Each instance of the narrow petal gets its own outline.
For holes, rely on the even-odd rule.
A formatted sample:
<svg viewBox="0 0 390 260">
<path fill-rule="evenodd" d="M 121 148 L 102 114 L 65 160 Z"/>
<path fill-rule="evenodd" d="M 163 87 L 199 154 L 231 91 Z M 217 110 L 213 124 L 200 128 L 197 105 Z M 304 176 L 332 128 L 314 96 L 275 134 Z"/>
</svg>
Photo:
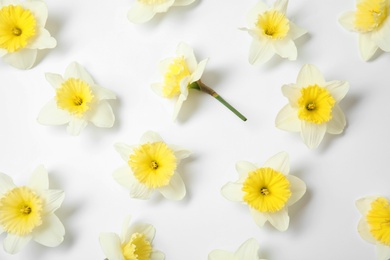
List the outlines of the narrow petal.
<svg viewBox="0 0 390 260">
<path fill-rule="evenodd" d="M 342 133 L 346 125 L 346 122 L 345 115 L 337 103 L 333 108 L 332 113 L 332 118 L 327 124 L 327 132 L 331 134 L 338 134 Z"/>
<path fill-rule="evenodd" d="M 164 260 L 165 258 L 165 254 L 160 251 L 155 250 L 153 251 L 152 252 L 150 258 L 150 260 Z"/>
<path fill-rule="evenodd" d="M 46 125 L 61 125 L 66 124 L 70 122 L 72 118 L 70 114 L 65 110 L 59 109 L 57 106 L 56 100 L 52 99 L 43 107 L 39 113 L 37 120 L 39 124 Z"/>
<path fill-rule="evenodd" d="M 188 97 L 184 95 L 180 95 L 177 100 L 174 106 L 173 117 L 172 115 L 172 120 L 176 120 L 177 117 L 181 109 L 183 103 L 187 98 Z"/>
<path fill-rule="evenodd" d="M 176 55 L 179 57 L 184 57 L 189 70 L 192 73 L 194 73 L 197 68 L 198 65 L 196 57 L 195 57 L 193 49 L 187 44 L 183 42 L 177 46 L 176 53 Z"/>
<path fill-rule="evenodd" d="M 290 60 L 296 60 L 297 58 L 297 49 L 295 44 L 292 39 L 284 38 L 286 39 L 274 41 L 273 45 L 275 52 L 283 58 L 287 58 Z"/>
<path fill-rule="evenodd" d="M 92 87 L 91 85 L 91 89 L 93 93 L 93 94 L 97 100 L 114 99 L 116 99 L 116 97 L 115 93 L 110 90 L 107 89 L 99 86 L 97 85 L 93 85 Z"/>
<path fill-rule="evenodd" d="M 173 176 L 172 176 L 168 185 L 158 188 L 158 189 L 163 196 L 168 199 L 175 200 L 179 200 L 183 199 L 186 193 L 186 190 L 185 185 L 179 173 L 175 172 Z"/>
<path fill-rule="evenodd" d="M 152 131 L 148 131 L 144 133 L 141 138 L 140 141 L 141 144 L 148 143 L 160 142 L 164 142 L 164 141 L 158 133 Z"/>
<path fill-rule="evenodd" d="M 99 237 L 99 241 L 103 252 L 107 259 L 114 260 L 121 260 L 123 259 L 121 247 L 121 243 L 120 239 L 118 235 L 114 233 L 101 233 Z"/>
<path fill-rule="evenodd" d="M 258 64 L 262 64 L 270 60 L 274 54 L 274 49 L 270 41 L 267 41 L 261 42 L 257 40 L 253 39 L 250 47 L 249 58 L 249 63 L 254 65 Z"/>
<path fill-rule="evenodd" d="M 390 247 L 385 245 L 378 244 L 376 247 L 376 252 L 377 260 L 386 260 L 390 259 Z"/>
<path fill-rule="evenodd" d="M 353 32 L 355 31 L 354 23 L 355 17 L 355 12 L 353 11 L 349 11 L 340 15 L 339 20 L 338 20 L 341 25 L 347 30 Z"/>
<path fill-rule="evenodd" d="M 235 166 L 237 173 L 238 171 L 239 176 L 239 180 L 242 181 L 247 178 L 249 172 L 255 171 L 258 167 L 252 163 L 251 162 L 243 161 L 238 161 Z"/>
<path fill-rule="evenodd" d="M 99 102 L 99 103 L 92 112 L 89 116 L 89 121 L 93 123 L 95 126 L 100 127 L 108 128 L 112 127 L 115 121 L 115 116 L 113 112 L 111 107 L 107 101 L 103 100 Z"/>
<path fill-rule="evenodd" d="M 275 10 L 285 14 L 287 9 L 288 4 L 288 0 L 276 0 L 274 4 L 273 5 L 273 9 L 275 9 Z"/>
<path fill-rule="evenodd" d="M 290 164 L 289 155 L 285 152 L 281 152 L 277 154 L 268 159 L 264 164 L 263 167 L 268 167 L 280 172 L 285 175 L 288 175 L 290 170 Z"/>
<path fill-rule="evenodd" d="M 204 59 L 206 60 L 203 60 L 198 64 L 196 69 L 193 73 L 191 77 L 192 77 L 191 79 L 191 83 L 200 80 L 203 73 L 205 69 L 206 65 L 208 61 L 208 59 Z"/>
<path fill-rule="evenodd" d="M 133 5 L 130 9 L 127 14 L 127 17 L 130 22 L 140 24 L 140 23 L 144 23 L 152 19 L 156 13 L 153 8 L 152 6 L 144 5 L 137 2 L 139 1 L 135 1 Z"/>
<path fill-rule="evenodd" d="M 350 87 L 349 88 L 349 83 L 345 81 L 331 81 L 326 83 L 326 86 L 325 86 L 332 96 L 336 101 L 336 102 L 340 102 L 345 96 L 348 92 Z"/>
<path fill-rule="evenodd" d="M 316 124 L 304 121 L 301 121 L 301 125 L 302 129 L 301 136 L 304 142 L 310 149 L 317 148 L 318 146 L 321 142 L 322 141 L 327 129 L 326 124 Z"/>
<path fill-rule="evenodd" d="M 356 207 L 360 213 L 364 216 L 366 216 L 368 212 L 371 208 L 371 204 L 378 198 L 380 198 L 377 196 L 368 196 L 361 198 L 356 201 L 355 204 Z"/>
<path fill-rule="evenodd" d="M 51 84 L 54 89 L 59 88 L 64 81 L 63 77 L 61 75 L 52 73 L 45 73 L 46 80 Z"/>
<path fill-rule="evenodd" d="M 45 29 L 44 28 L 40 28 L 38 31 L 37 36 L 33 39 L 32 39 L 31 43 L 26 46 L 26 48 L 31 49 L 48 49 L 55 48 L 57 44 L 57 40 L 56 42 L 55 38 L 51 37 L 50 33 Z"/>
<path fill-rule="evenodd" d="M 7 53 L 7 54 L 3 56 L 3 60 L 7 63 L 16 68 L 21 69 L 29 69 L 34 65 L 36 58 L 37 54 L 37 50 L 35 49 L 25 49 L 27 48 L 11 53 Z"/>
<path fill-rule="evenodd" d="M 33 14 L 37 24 L 37 27 L 44 27 L 46 23 L 48 15 L 48 9 L 46 3 L 42 1 L 24 1 L 19 4 L 26 9 L 29 9 Z M 15 1 L 13 1 L 14 3 L 15 5 Z"/>
<path fill-rule="evenodd" d="M 374 55 L 378 48 L 377 44 L 372 40 L 371 35 L 372 34 L 366 33 L 364 34 L 359 34 L 359 47 L 361 58 L 365 61 L 367 61 Z"/>
<path fill-rule="evenodd" d="M 129 159 L 130 154 L 133 152 L 133 148 L 130 146 L 123 143 L 115 143 L 114 146 L 115 150 L 119 153 L 123 160 L 127 162 Z"/>
<path fill-rule="evenodd" d="M 155 236 L 156 229 L 155 231 L 155 229 L 152 225 L 144 223 L 136 223 L 127 228 L 124 238 L 125 238 L 124 241 L 127 242 L 128 242 L 131 237 L 132 234 L 137 233 L 141 233 L 145 235 L 148 240 L 148 241 L 152 242 Z"/>
<path fill-rule="evenodd" d="M 373 237 L 370 231 L 370 228 L 368 224 L 363 217 L 359 220 L 358 227 L 358 233 L 360 234 L 361 238 L 365 240 L 370 243 L 375 244 L 377 244 L 377 240 Z"/>
<path fill-rule="evenodd" d="M 296 109 L 293 109 L 288 103 L 287 105 L 283 107 L 281 111 L 277 114 L 275 121 L 275 126 L 280 129 L 282 130 L 294 132 L 299 132 L 301 129 L 301 122 L 299 118 L 298 117 Z"/>
<path fill-rule="evenodd" d="M 192 153 L 191 151 L 175 145 L 169 145 L 169 148 L 173 150 L 176 158 L 180 160 L 183 159 L 188 158 L 191 154 Z"/>
<path fill-rule="evenodd" d="M 16 187 L 11 177 L 5 174 L 0 172 L 0 195 L 1 195 L 12 189 Z"/>
<path fill-rule="evenodd" d="M 65 79 L 72 78 L 80 79 L 86 82 L 90 85 L 94 85 L 94 82 L 91 76 L 85 69 L 85 68 L 78 63 L 76 62 L 72 62 L 67 68 L 64 75 Z"/>
<path fill-rule="evenodd" d="M 289 31 L 288 33 L 291 39 L 294 40 L 302 36 L 307 33 L 307 30 L 304 29 L 298 26 L 294 23 L 290 21 L 289 24 Z"/>
<path fill-rule="evenodd" d="M 249 239 L 241 245 L 237 251 L 236 251 L 235 255 L 238 259 L 253 260 L 257 260 L 260 258 L 258 257 L 259 245 L 255 238 L 250 238 L 252 239 Z"/>
<path fill-rule="evenodd" d="M 28 185 L 30 187 L 37 190 L 46 190 L 49 188 L 49 184 L 48 173 L 44 166 L 42 165 L 40 165 L 34 170 L 29 180 Z"/>
<path fill-rule="evenodd" d="M 197 0 L 176 0 L 173 5 L 174 6 L 186 6 L 191 4 Z"/>
<path fill-rule="evenodd" d="M 259 227 L 263 227 L 266 221 L 268 220 L 266 214 L 258 211 L 250 207 L 250 212 L 255 222 Z"/>
<path fill-rule="evenodd" d="M 65 231 L 65 229 L 63 225 L 56 215 L 52 214 L 48 214 L 45 218 L 42 225 L 34 229 L 33 238 L 36 242 L 45 246 L 50 247 L 55 247 L 62 243 L 64 239 Z"/>
<path fill-rule="evenodd" d="M 87 126 L 87 121 L 81 118 L 72 117 L 67 128 L 67 132 L 72 135 L 76 136 L 79 135 L 82 130 Z"/>
<path fill-rule="evenodd" d="M 221 194 L 227 199 L 234 202 L 241 202 L 243 201 L 244 193 L 242 190 L 242 184 L 231 182 L 229 182 L 223 186 L 221 190 Z"/>
<path fill-rule="evenodd" d="M 208 256 L 208 260 L 235 260 L 237 259 L 233 253 L 218 249 L 211 251 Z"/>
<path fill-rule="evenodd" d="M 269 8 L 264 2 L 260 1 L 250 10 L 246 17 L 247 23 L 248 24 L 250 28 L 255 27 L 255 25 L 257 22 L 259 15 L 260 15 L 268 10 Z"/>
<path fill-rule="evenodd" d="M 289 219 L 288 212 L 286 208 L 285 208 L 281 210 L 273 213 L 267 213 L 265 214 L 268 220 L 277 230 L 282 231 L 286 231 L 289 225 Z"/>
<path fill-rule="evenodd" d="M 386 52 L 390 52 L 390 19 L 388 18 L 387 18 L 382 25 L 380 30 L 375 31 L 372 35 L 372 39 L 375 41 L 379 48 Z"/>
<path fill-rule="evenodd" d="M 298 75 L 297 82 L 298 87 L 302 88 L 307 87 L 311 85 L 318 85 L 323 88 L 326 84 L 324 78 L 322 74 L 318 69 L 318 68 L 313 65 L 309 64 L 307 64 L 303 66 Z"/>
<path fill-rule="evenodd" d="M 24 236 L 19 236 L 12 234 L 8 233 L 6 237 L 3 242 L 3 246 L 5 251 L 10 254 L 15 254 L 19 252 L 29 243 L 32 238 L 32 236 L 31 234 Z"/>
<path fill-rule="evenodd" d="M 295 203 L 299 200 L 301 199 L 301 197 L 305 194 L 306 190 L 306 185 L 302 180 L 297 177 L 292 175 L 288 175 L 287 178 L 290 183 L 290 186 L 291 196 L 288 201 L 287 204 L 289 206 L 293 205 Z"/>
<path fill-rule="evenodd" d="M 42 195 L 45 199 L 45 203 L 44 212 L 46 214 L 51 214 L 55 212 L 61 205 L 64 199 L 65 195 L 64 191 L 60 190 L 45 190 Z"/>
</svg>

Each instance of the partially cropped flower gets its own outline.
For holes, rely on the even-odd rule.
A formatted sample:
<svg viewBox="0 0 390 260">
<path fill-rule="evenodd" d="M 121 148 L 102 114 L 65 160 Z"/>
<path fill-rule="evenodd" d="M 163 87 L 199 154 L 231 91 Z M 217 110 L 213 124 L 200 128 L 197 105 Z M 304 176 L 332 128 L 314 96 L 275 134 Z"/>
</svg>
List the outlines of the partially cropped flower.
<svg viewBox="0 0 390 260">
<path fill-rule="evenodd" d="M 297 26 L 286 17 L 286 11 L 288 3 L 288 0 L 276 0 L 272 7 L 268 7 L 265 3 L 260 2 L 250 10 L 247 16 L 247 22 L 250 27 L 246 29 L 253 38 L 250 48 L 249 57 L 249 62 L 252 64 L 262 64 L 268 61 L 276 54 L 277 54 L 283 58 L 287 58 L 290 60 L 297 60 L 297 49 L 294 40 L 307 33 L 307 31 Z"/>
<path fill-rule="evenodd" d="M 210 252 L 208 256 L 208 260 L 267 260 L 265 259 L 260 259 L 258 255 L 259 247 L 258 243 L 253 237 L 245 242 L 239 247 L 237 251 L 233 253 L 226 251 L 217 249 Z"/>
<path fill-rule="evenodd" d="M 101 233 L 99 238 L 101 247 L 108 260 L 156 260 L 164 260 L 165 256 L 163 253 L 153 248 L 152 244 L 155 234 L 155 228 L 151 225 L 142 223 L 130 225 L 129 226 L 130 218 L 129 216 L 124 222 L 120 236 L 114 233 Z"/>
<path fill-rule="evenodd" d="M 3 242 L 4 249 L 7 253 L 14 254 L 22 250 L 28 243 L 31 240 L 48 247 L 56 247 L 62 242 L 65 234 L 65 229 L 61 222 L 54 213 L 62 204 L 64 197 L 64 192 L 60 190 L 55 190 L 49 189 L 48 173 L 43 166 L 39 166 L 35 170 L 26 186 L 16 186 L 8 175 L 0 172 L 0 233 L 8 233 Z"/>
<path fill-rule="evenodd" d="M 283 85 L 282 88 L 283 95 L 288 98 L 289 102 L 277 115 L 275 123 L 278 128 L 286 131 L 301 132 L 301 136 L 305 144 L 310 148 L 316 148 L 321 142 L 326 132 L 332 134 L 341 134 L 346 125 L 346 121 L 345 116 L 338 104 L 342 100 L 349 90 L 349 83 L 345 81 L 332 81 L 326 82 L 321 73 L 314 65 L 307 64 L 302 67 L 297 79 L 297 83 L 293 84 Z"/>
<path fill-rule="evenodd" d="M 130 22 L 137 23 L 144 23 L 150 20 L 158 13 L 163 13 L 168 11 L 171 6 L 186 6 L 191 4 L 197 0 L 135 0 L 134 4 L 128 13 L 128 18 Z"/>
<path fill-rule="evenodd" d="M 163 140 L 156 132 L 148 131 L 141 137 L 140 144 L 131 146 L 120 143 L 115 144 L 115 148 L 122 158 L 126 161 L 126 165 L 116 170 L 113 174 L 113 178 L 121 185 L 130 190 L 130 196 L 134 198 L 149 199 L 154 190 L 157 190 L 166 198 L 174 200 L 180 200 L 186 195 L 186 189 L 183 181 L 177 170 L 179 164 L 181 160 L 188 157 L 191 152 L 175 145 L 168 145 Z"/>
<path fill-rule="evenodd" d="M 374 55 L 378 48 L 386 52 L 390 52 L 390 0 L 356 0 L 356 11 L 350 11 L 342 14 L 339 19 L 340 24 L 347 30 L 359 33 L 359 46 L 360 54 L 363 60 L 367 61 Z"/>
<path fill-rule="evenodd" d="M 207 62 L 207 58 L 198 63 L 192 48 L 186 44 L 180 43 L 177 48 L 176 53 L 176 57 L 166 59 L 160 62 L 159 68 L 160 72 L 163 76 L 163 82 L 152 84 L 152 88 L 156 94 L 162 97 L 175 100 L 175 104 L 173 118 L 175 120 L 181 108 L 183 103 L 187 98 L 189 93 L 189 89 L 195 89 L 211 95 L 219 101 L 244 121 L 247 119 L 242 115 L 213 90 L 201 82 L 201 77 L 204 71 Z"/>
<path fill-rule="evenodd" d="M 46 79 L 53 86 L 56 96 L 46 104 L 39 113 L 38 122 L 44 125 L 61 125 L 68 124 L 67 132 L 72 135 L 78 135 L 85 126 L 90 122 L 99 127 L 109 128 L 113 126 L 115 119 L 112 109 L 107 100 L 116 98 L 115 94 L 109 90 L 99 86 L 95 83 L 90 75 L 80 64 L 73 62 L 67 67 L 64 77 L 58 74 L 46 73 Z"/>
<path fill-rule="evenodd" d="M 5 62 L 19 69 L 28 69 L 32 67 L 36 59 L 38 49 L 54 48 L 57 43 L 56 41 L 44 27 L 48 16 L 48 12 L 46 4 L 42 1 L 38 0 L 29 0 L 25 1 L 13 0 L 0 1 L 0 57 L 2 57 Z"/>
<path fill-rule="evenodd" d="M 239 174 L 239 179 L 235 182 L 230 182 L 223 186 L 221 191 L 223 196 L 227 199 L 234 202 L 241 202 L 248 205 L 252 216 L 259 227 L 262 227 L 268 220 L 278 231 L 286 231 L 289 225 L 288 207 L 292 205 L 300 199 L 306 191 L 306 186 L 304 182 L 298 178 L 289 174 L 290 165 L 289 164 L 289 157 L 287 153 L 282 152 L 275 155 L 266 161 L 261 168 L 249 162 L 243 161 L 237 162 L 236 169 Z"/>
<path fill-rule="evenodd" d="M 368 196 L 360 199 L 356 201 L 356 206 L 359 211 L 362 215 L 358 225 L 358 231 L 361 237 L 368 242 L 376 245 L 376 260 L 386 260 L 390 259 L 390 202 L 388 198 L 377 196 Z"/>
</svg>

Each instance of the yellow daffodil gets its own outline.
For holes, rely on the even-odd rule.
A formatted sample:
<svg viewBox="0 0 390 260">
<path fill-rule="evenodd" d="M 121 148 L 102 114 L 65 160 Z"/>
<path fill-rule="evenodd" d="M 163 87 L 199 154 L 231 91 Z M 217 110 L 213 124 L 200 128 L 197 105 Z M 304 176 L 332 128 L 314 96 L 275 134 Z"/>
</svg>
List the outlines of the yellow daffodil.
<svg viewBox="0 0 390 260">
<path fill-rule="evenodd" d="M 4 249 L 7 253 L 14 254 L 19 252 L 31 240 L 48 247 L 54 247 L 59 245 L 63 240 L 65 229 L 61 222 L 54 213 L 62 204 L 64 197 L 64 192 L 60 190 L 53 190 L 49 189 L 48 173 L 43 166 L 39 166 L 35 170 L 26 186 L 16 186 L 8 175 L 0 172 L 0 233 L 8 233 L 3 242 Z"/>
<path fill-rule="evenodd" d="M 360 54 L 363 60 L 367 61 L 374 55 L 378 48 L 386 52 L 390 52 L 390 0 L 356 0 L 356 11 L 350 11 L 342 14 L 339 19 L 340 24 L 347 30 L 359 33 L 359 46 Z"/>
<path fill-rule="evenodd" d="M 229 104 L 218 94 L 213 90 L 207 86 L 200 80 L 208 60 L 206 59 L 198 63 L 193 50 L 191 47 L 184 43 L 180 43 L 177 48 L 176 53 L 176 57 L 164 59 L 160 64 L 159 69 L 164 78 L 163 82 L 155 83 L 151 86 L 156 94 L 162 97 L 175 100 L 175 104 L 173 116 L 174 121 L 178 115 L 183 103 L 187 98 L 189 93 L 189 89 L 195 89 L 207 93 L 215 98 L 244 121 L 246 121 L 245 117 Z"/>
<path fill-rule="evenodd" d="M 301 136 L 305 144 L 310 148 L 316 148 L 321 142 L 326 132 L 333 134 L 341 134 L 346 124 L 346 120 L 344 114 L 338 104 L 342 100 L 349 90 L 349 83 L 344 81 L 332 81 L 326 82 L 321 73 L 314 65 L 307 64 L 303 66 L 299 73 L 296 84 L 290 84 L 282 86 L 283 95 L 288 98 L 289 102 L 278 114 L 275 121 L 276 127 L 286 131 L 301 132 Z"/>
<path fill-rule="evenodd" d="M 248 205 L 252 216 L 259 227 L 262 227 L 268 220 L 278 231 L 286 231 L 289 225 L 288 206 L 292 205 L 300 199 L 306 191 L 306 186 L 304 182 L 298 178 L 289 174 L 290 165 L 289 164 L 289 157 L 287 153 L 282 152 L 275 155 L 266 161 L 262 167 L 258 167 L 250 162 L 242 161 L 237 162 L 236 169 L 239 174 L 239 179 L 235 182 L 230 182 L 223 186 L 221 191 L 223 196 L 227 199 L 234 202 L 240 202 Z"/>
<path fill-rule="evenodd" d="M 140 223 L 129 226 L 130 218 L 129 216 L 124 222 L 121 234 L 120 236 L 114 233 L 101 233 L 99 238 L 101 247 L 107 259 L 112 260 L 164 260 L 165 256 L 163 253 L 153 248 L 152 244 L 155 234 L 155 228 L 149 224 Z"/>
<path fill-rule="evenodd" d="M 68 124 L 67 132 L 72 135 L 78 135 L 88 122 L 92 122 L 95 126 L 109 128 L 113 126 L 115 118 L 111 107 L 107 100 L 116 98 L 115 94 L 109 90 L 101 87 L 95 83 L 90 75 L 80 64 L 73 62 L 67 67 L 64 77 L 58 74 L 46 73 L 46 79 L 52 86 L 56 93 L 55 97 L 46 104 L 39 113 L 38 122 L 44 125 L 59 125 Z"/>
<path fill-rule="evenodd" d="M 237 251 L 233 253 L 226 251 L 217 249 L 210 252 L 208 256 L 208 260 L 267 260 L 265 259 L 260 259 L 258 256 L 259 246 L 257 241 L 253 237 L 245 242 L 239 247 Z"/>
<path fill-rule="evenodd" d="M 250 10 L 247 16 L 247 22 L 250 28 L 244 28 L 253 38 L 250 48 L 249 57 L 249 62 L 252 64 L 262 64 L 268 61 L 276 54 L 277 54 L 283 58 L 287 58 L 290 60 L 297 60 L 297 49 L 294 40 L 307 33 L 307 31 L 297 26 L 286 17 L 286 11 L 288 3 L 288 0 L 276 0 L 270 8 L 265 3 L 260 2 Z"/>
<path fill-rule="evenodd" d="M 167 12 L 170 7 L 175 6 L 186 6 L 192 4 L 196 0 L 135 0 L 134 4 L 131 8 L 128 13 L 128 18 L 130 22 L 137 23 L 144 23 L 150 20 L 158 13 L 162 13 Z"/>
<path fill-rule="evenodd" d="M 38 0 L 18 1 L 20 0 L 2 0 L 0 3 L 0 57 L 2 57 L 5 62 L 19 69 L 28 69 L 32 67 L 36 59 L 38 49 L 54 48 L 57 44 L 56 41 L 44 27 L 48 16 L 48 12 L 46 4 L 42 1 Z"/>
<path fill-rule="evenodd" d="M 157 133 L 149 131 L 142 135 L 139 146 L 130 146 L 120 143 L 115 144 L 115 149 L 128 164 L 116 170 L 113 174 L 113 178 L 121 185 L 130 190 L 130 196 L 134 198 L 145 199 L 149 198 L 154 190 L 157 190 L 166 198 L 174 200 L 180 200 L 186 195 L 186 189 L 183 181 L 180 175 L 176 170 L 181 160 L 188 157 L 191 152 L 175 145 L 167 145 Z"/>
<path fill-rule="evenodd" d="M 390 259 L 390 201 L 388 198 L 377 196 L 368 196 L 360 199 L 356 201 L 356 206 L 359 211 L 362 215 L 358 225 L 358 231 L 361 237 L 368 242 L 376 245 L 376 260 L 386 260 Z"/>
</svg>

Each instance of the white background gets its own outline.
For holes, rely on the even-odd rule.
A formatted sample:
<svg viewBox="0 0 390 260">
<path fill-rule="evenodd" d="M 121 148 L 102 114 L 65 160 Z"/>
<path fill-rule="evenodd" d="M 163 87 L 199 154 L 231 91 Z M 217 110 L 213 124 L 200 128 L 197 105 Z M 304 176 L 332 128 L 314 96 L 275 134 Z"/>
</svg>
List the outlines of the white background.
<svg viewBox="0 0 390 260">
<path fill-rule="evenodd" d="M 339 260 L 375 260 L 374 246 L 363 241 L 356 232 L 360 215 L 354 204 L 357 198 L 374 194 L 388 196 L 390 176 L 388 168 L 390 117 L 389 101 L 390 87 L 390 54 L 379 52 L 371 62 L 364 62 L 359 58 L 357 35 L 344 30 L 336 21 L 342 12 L 354 9 L 354 0 L 295 0 L 290 2 L 287 14 L 296 24 L 308 30 L 309 34 L 298 40 L 298 60 L 293 62 L 276 57 L 264 66 L 251 66 L 247 60 L 251 37 L 237 28 L 247 26 L 245 16 L 257 0 L 198 0 L 194 5 L 173 8 L 166 14 L 157 16 L 148 24 L 136 25 L 127 22 L 126 14 L 133 2 L 128 0 L 104 1 L 86 0 L 48 1 L 49 17 L 46 27 L 59 43 L 54 50 L 40 51 L 36 66 L 27 71 L 20 71 L 0 61 L 0 171 L 11 175 L 17 185 L 24 185 L 36 166 L 43 164 L 49 171 L 51 188 L 64 190 L 66 195 L 63 205 L 57 212 L 66 229 L 65 241 L 58 248 L 46 248 L 32 241 L 19 255 L 9 256 L 0 248 L 0 259 L 57 260 L 104 259 L 98 240 L 101 231 L 120 233 L 124 217 L 131 214 L 136 222 L 153 223 L 157 231 L 153 246 L 165 253 L 167 260 L 206 260 L 209 252 L 217 248 L 234 252 L 248 238 L 255 237 L 260 245 L 260 257 L 272 260 Z M 317 150 L 309 150 L 301 140 L 299 134 L 281 131 L 273 126 L 277 112 L 288 102 L 281 92 L 281 85 L 295 82 L 301 66 L 307 63 L 315 64 L 328 80 L 348 80 L 352 88 L 341 104 L 349 123 L 341 136 L 327 136 Z M 279 151 L 288 151 L 291 159 L 291 172 L 306 182 L 308 189 L 303 198 L 290 209 L 290 228 L 285 232 L 279 232 L 268 224 L 262 229 L 258 228 L 251 217 L 247 206 L 227 201 L 220 193 L 220 188 L 227 182 L 236 180 L 235 162 L 245 160 L 260 164 Z M 126 191 L 111 178 L 112 172 L 125 163 L 113 148 L 115 142 L 135 144 L 146 130 L 158 131 L 166 142 L 193 150 L 193 155 L 181 163 L 179 170 L 187 186 L 187 197 L 179 202 L 165 200 L 158 192 L 148 201 L 131 199 Z M 71 61 L 77 61 L 86 67 L 98 84 L 115 92 L 119 100 L 111 102 L 116 116 L 115 126 L 111 129 L 102 129 L 89 125 L 78 137 L 68 136 L 65 126 L 53 127 L 38 125 L 36 118 L 43 105 L 54 96 L 54 91 L 44 77 L 44 72 L 63 73 Z M 154 94 L 149 85 L 161 79 L 157 67 L 160 60 L 174 55 L 176 47 L 181 40 L 192 46 L 198 59 L 210 58 L 202 79 L 245 115 L 249 121 L 242 122 L 210 96 L 192 90 L 176 122 L 172 122 L 172 105 Z"/>
</svg>

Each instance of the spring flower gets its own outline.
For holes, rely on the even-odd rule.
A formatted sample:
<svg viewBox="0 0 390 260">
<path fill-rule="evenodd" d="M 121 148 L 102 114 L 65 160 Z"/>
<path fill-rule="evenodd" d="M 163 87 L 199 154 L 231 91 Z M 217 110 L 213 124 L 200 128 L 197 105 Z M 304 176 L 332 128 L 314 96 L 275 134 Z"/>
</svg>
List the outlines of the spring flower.
<svg viewBox="0 0 390 260">
<path fill-rule="evenodd" d="M 381 197 L 377 196 L 368 196 L 360 199 L 356 201 L 356 206 L 359 211 L 362 215 L 358 225 L 358 231 L 361 237 L 368 242 L 376 245 L 377 260 L 386 260 L 390 259 L 390 202 L 388 198 Z"/>
<path fill-rule="evenodd" d="M 359 33 L 359 48 L 361 57 L 365 61 L 369 60 L 374 55 L 378 48 L 386 52 L 390 52 L 390 0 L 357 0 L 356 11 L 350 11 L 342 14 L 339 19 L 340 23 L 346 30 Z"/>
<path fill-rule="evenodd" d="M 283 95 L 288 98 L 289 102 L 277 115 L 275 123 L 277 127 L 283 130 L 295 132 L 301 132 L 301 136 L 305 144 L 310 148 L 316 148 L 321 142 L 326 132 L 333 134 L 341 134 L 346 124 L 346 120 L 344 114 L 338 104 L 342 100 L 349 90 L 349 83 L 344 81 L 333 81 L 325 82 L 321 72 L 313 65 L 308 64 L 303 66 L 298 76 L 296 84 L 290 84 L 282 86 Z"/>
<path fill-rule="evenodd" d="M 289 157 L 287 153 L 281 152 L 268 159 L 262 167 L 258 167 L 250 162 L 242 161 L 237 162 L 236 169 L 239 174 L 239 179 L 235 182 L 230 182 L 223 186 L 221 191 L 223 196 L 227 199 L 234 202 L 241 202 L 248 205 L 252 216 L 259 227 L 262 227 L 268 220 L 277 230 L 282 231 L 287 230 L 289 224 L 288 207 L 292 205 L 300 199 L 304 194 L 306 190 L 306 186 L 304 182 L 298 178 L 289 174 Z"/>
<path fill-rule="evenodd" d="M 101 247 L 107 259 L 112 260 L 160 260 L 165 260 L 165 255 L 161 252 L 155 249 L 151 246 L 155 235 L 155 229 L 152 225 L 141 223 L 129 226 L 130 218 L 129 216 L 124 222 L 121 234 L 120 236 L 114 233 L 101 233 L 99 238 Z"/>
<path fill-rule="evenodd" d="M 18 0 L 6 0 L 0 1 L 0 57 L 2 57 L 5 62 L 19 69 L 28 69 L 32 67 L 36 59 L 38 49 L 54 48 L 57 44 L 56 41 L 44 27 L 47 19 L 48 13 L 47 6 L 43 1 L 35 0 L 30 0 L 22 2 Z"/>
<path fill-rule="evenodd" d="M 196 0 L 135 0 L 134 4 L 128 13 L 128 18 L 130 22 L 137 23 L 144 23 L 150 20 L 158 13 L 163 13 L 168 11 L 171 6 L 186 6 L 192 4 Z"/>
<path fill-rule="evenodd" d="M 0 172 L 0 233 L 8 233 L 3 242 L 4 249 L 7 253 L 14 254 L 19 252 L 31 240 L 48 247 L 57 247 L 63 240 L 65 229 L 61 222 L 54 213 L 62 204 L 64 197 L 64 192 L 60 190 L 53 190 L 49 189 L 48 173 L 43 166 L 39 166 L 34 170 L 27 186 L 16 186 L 8 175 Z"/>
<path fill-rule="evenodd" d="M 115 144 L 115 149 L 128 164 L 118 169 L 113 173 L 113 177 L 118 183 L 126 188 L 130 189 L 130 196 L 134 198 L 144 199 L 148 199 L 154 190 L 157 190 L 166 198 L 174 200 L 180 200 L 185 196 L 186 192 L 184 183 L 177 169 L 181 159 L 187 158 L 191 152 L 175 145 L 167 145 L 157 133 L 148 130 L 141 138 L 140 144 L 135 146 L 130 146 L 120 143 Z"/>
<path fill-rule="evenodd" d="M 38 122 L 44 125 L 59 125 L 68 124 L 67 132 L 72 135 L 78 135 L 85 126 L 87 125 L 88 121 L 92 122 L 95 126 L 109 128 L 113 126 L 115 119 L 111 106 L 106 100 L 111 99 L 116 99 L 116 95 L 112 92 L 95 84 L 91 76 L 80 64 L 73 62 L 67 67 L 64 77 L 58 74 L 46 73 L 46 79 L 52 86 L 56 93 L 55 97 L 46 104 L 39 113 Z"/>
<path fill-rule="evenodd" d="M 258 243 L 257 242 L 253 237 L 242 244 L 236 252 L 232 253 L 227 251 L 221 250 L 214 250 L 208 254 L 208 260 L 267 260 L 265 259 L 259 259 L 258 255 L 259 247 Z"/>
<path fill-rule="evenodd" d="M 244 28 L 253 38 L 250 48 L 249 59 L 250 64 L 262 64 L 268 61 L 276 54 L 280 55 L 283 58 L 287 58 L 290 60 L 297 60 L 297 49 L 294 40 L 307 33 L 307 31 L 297 26 L 286 17 L 286 11 L 288 3 L 288 0 L 276 0 L 272 7 L 268 7 L 265 3 L 260 2 L 250 10 L 247 16 L 247 23 L 249 24 L 249 28 Z"/>
<path fill-rule="evenodd" d="M 214 97 L 244 121 L 247 119 L 242 115 L 213 90 L 207 86 L 201 81 L 201 77 L 205 68 L 207 62 L 207 58 L 198 63 L 195 56 L 192 48 L 186 44 L 180 43 L 177 48 L 176 53 L 176 57 L 166 59 L 160 62 L 159 69 L 164 78 L 163 82 L 152 84 L 152 88 L 157 95 L 168 99 L 172 99 L 176 101 L 174 109 L 173 118 L 175 120 L 181 108 L 183 103 L 187 98 L 189 93 L 189 89 L 195 89 L 206 93 Z"/>
</svg>

